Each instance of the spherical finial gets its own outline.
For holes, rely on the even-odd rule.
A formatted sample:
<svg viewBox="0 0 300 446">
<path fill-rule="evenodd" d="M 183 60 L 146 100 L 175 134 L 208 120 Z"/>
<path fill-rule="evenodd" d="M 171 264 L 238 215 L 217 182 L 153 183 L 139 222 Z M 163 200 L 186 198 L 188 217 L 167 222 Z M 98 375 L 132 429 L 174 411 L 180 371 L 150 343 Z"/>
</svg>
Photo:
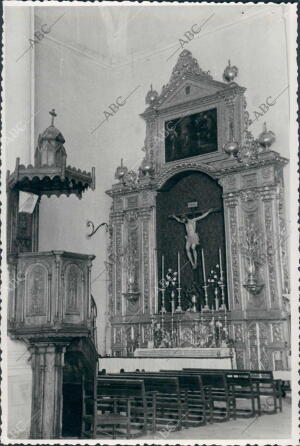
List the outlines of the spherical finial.
<svg viewBox="0 0 300 446">
<path fill-rule="evenodd" d="M 152 106 L 158 97 L 159 96 L 157 91 L 153 90 L 152 85 L 152 83 L 150 89 L 148 92 L 145 99 L 146 104 Z"/>
<path fill-rule="evenodd" d="M 153 164 L 149 158 L 149 157 L 146 156 L 143 160 L 141 164 L 141 169 L 145 176 L 149 176 L 153 171 Z"/>
<path fill-rule="evenodd" d="M 224 152 L 230 156 L 230 158 L 236 158 L 239 151 L 239 147 L 238 143 L 234 140 L 233 123 L 231 121 L 230 126 L 229 133 L 229 140 L 223 147 Z"/>
<path fill-rule="evenodd" d="M 268 148 L 275 142 L 275 135 L 273 131 L 267 130 L 267 127 L 266 122 L 264 122 L 263 127 L 263 131 L 259 136 L 258 141 L 259 143 L 262 147 L 267 149 Z"/>
<path fill-rule="evenodd" d="M 239 148 L 238 143 L 233 140 L 226 143 L 223 148 L 224 152 L 230 156 L 230 158 L 235 158 L 237 155 L 239 151 Z"/>
<path fill-rule="evenodd" d="M 230 83 L 231 82 L 237 77 L 238 73 L 238 68 L 235 66 L 231 66 L 230 60 L 228 60 L 228 65 L 225 69 L 223 73 L 223 78 L 225 81 Z"/>
<path fill-rule="evenodd" d="M 126 174 L 127 174 L 128 170 L 123 164 L 123 157 L 121 160 L 121 165 L 117 167 L 115 174 L 115 178 L 120 181 L 121 181 Z"/>
</svg>

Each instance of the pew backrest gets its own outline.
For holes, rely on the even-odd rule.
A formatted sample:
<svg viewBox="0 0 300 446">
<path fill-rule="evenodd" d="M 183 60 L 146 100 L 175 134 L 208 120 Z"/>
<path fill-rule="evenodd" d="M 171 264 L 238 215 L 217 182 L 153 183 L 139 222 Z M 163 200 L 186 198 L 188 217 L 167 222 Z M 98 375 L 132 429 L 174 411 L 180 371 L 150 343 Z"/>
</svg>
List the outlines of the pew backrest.
<svg viewBox="0 0 300 446">
<path fill-rule="evenodd" d="M 98 377 L 97 382 L 97 397 L 109 396 L 112 397 L 138 397 L 145 398 L 145 386 L 143 380 L 138 380 L 118 379 L 108 378 L 107 375 Z"/>
<path fill-rule="evenodd" d="M 179 395 L 180 391 L 178 378 L 175 376 L 163 376 L 165 377 L 145 373 L 135 372 L 129 373 L 131 372 L 125 372 L 120 375 L 116 374 L 112 374 L 108 375 L 108 376 L 114 379 L 138 380 L 143 380 L 145 387 L 146 392 L 153 391 L 157 391 L 158 393 L 171 394 L 175 394 Z"/>
</svg>

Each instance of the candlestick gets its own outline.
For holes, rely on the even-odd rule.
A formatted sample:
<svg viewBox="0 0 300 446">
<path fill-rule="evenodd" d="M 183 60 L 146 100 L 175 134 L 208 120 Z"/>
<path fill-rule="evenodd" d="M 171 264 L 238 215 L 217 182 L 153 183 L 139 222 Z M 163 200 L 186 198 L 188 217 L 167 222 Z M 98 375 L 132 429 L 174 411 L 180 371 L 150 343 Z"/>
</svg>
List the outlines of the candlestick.
<svg viewBox="0 0 300 446">
<path fill-rule="evenodd" d="M 205 266 L 204 256 L 204 252 L 203 247 L 201 251 L 202 259 L 202 265 L 203 275 L 203 279 L 204 283 L 206 283 L 206 279 Z"/>
<path fill-rule="evenodd" d="M 221 248 L 219 248 L 219 261 L 220 271 L 221 277 L 220 277 L 222 281 L 222 271 L 223 273 L 222 265 L 222 261 Z"/>
<path fill-rule="evenodd" d="M 224 279 L 224 274 L 222 264 L 222 255 L 221 248 L 219 248 L 219 255 L 220 273 L 220 279 L 221 297 L 221 310 L 226 309 L 225 302 L 225 295 L 224 288 L 225 290 Z"/>
<path fill-rule="evenodd" d="M 164 285 L 162 289 L 161 288 L 162 294 L 162 305 L 161 312 L 162 314 L 166 312 L 165 305 L 165 290 Z"/>
<path fill-rule="evenodd" d="M 153 261 L 155 266 L 154 271 L 154 276 L 155 290 L 154 309 L 154 313 L 157 314 L 158 312 L 158 287 L 159 289 L 158 282 L 158 268 L 157 255 L 157 251 L 155 248 L 153 251 Z"/>
<path fill-rule="evenodd" d="M 208 286 L 205 282 L 203 286 L 205 299 L 205 304 L 203 308 L 203 311 L 209 311 L 208 302 Z"/>
<path fill-rule="evenodd" d="M 196 307 L 196 303 L 197 299 L 196 300 L 196 296 L 195 293 L 192 297 L 192 302 L 193 306 L 192 308 L 192 312 L 196 312 L 197 311 Z"/>
<path fill-rule="evenodd" d="M 215 289 L 215 293 L 214 291 L 215 297 L 215 309 L 218 310 L 219 310 L 219 305 L 218 292 L 218 288 L 216 285 Z"/>
<path fill-rule="evenodd" d="M 178 250 L 178 286 L 180 289 L 180 254 Z"/>
<path fill-rule="evenodd" d="M 178 286 L 177 290 L 178 294 L 178 305 L 176 309 L 176 311 L 177 313 L 182 312 L 181 303 L 181 295 L 180 278 L 180 254 L 178 250 Z"/>
<path fill-rule="evenodd" d="M 171 295 L 171 310 L 173 316 L 175 309 L 175 294 L 174 290 L 172 290 Z"/>
<path fill-rule="evenodd" d="M 214 348 L 216 345 L 216 340 L 215 325 L 215 319 L 214 314 L 212 309 L 212 327 L 213 343 Z"/>
<path fill-rule="evenodd" d="M 180 347 L 181 345 L 181 321 L 182 320 L 178 319 L 178 336 L 177 343 L 176 347 Z"/>
<path fill-rule="evenodd" d="M 175 346 L 174 345 L 174 319 L 173 312 L 172 310 L 171 321 L 171 347 Z"/>
<path fill-rule="evenodd" d="M 181 288 L 179 288 L 181 287 L 177 288 L 178 296 L 178 305 L 176 309 L 176 313 L 180 313 L 182 312 L 181 301 Z"/>
</svg>

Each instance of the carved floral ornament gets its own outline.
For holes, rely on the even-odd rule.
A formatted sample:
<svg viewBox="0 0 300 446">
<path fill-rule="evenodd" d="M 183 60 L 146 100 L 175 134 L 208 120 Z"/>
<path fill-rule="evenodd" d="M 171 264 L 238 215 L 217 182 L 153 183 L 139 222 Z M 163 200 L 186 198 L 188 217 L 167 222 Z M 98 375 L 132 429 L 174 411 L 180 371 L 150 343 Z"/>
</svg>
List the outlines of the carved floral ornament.
<svg viewBox="0 0 300 446">
<path fill-rule="evenodd" d="M 264 286 L 264 284 L 259 281 L 257 273 L 258 273 L 258 269 L 262 266 L 265 261 L 266 257 L 261 251 L 261 247 L 263 242 L 262 235 L 257 225 L 253 222 L 247 222 L 245 229 L 241 229 L 242 235 L 242 241 L 240 244 L 240 250 L 247 263 L 246 266 L 248 277 L 246 284 L 244 286 L 250 293 L 255 295 L 259 294 Z"/>
</svg>

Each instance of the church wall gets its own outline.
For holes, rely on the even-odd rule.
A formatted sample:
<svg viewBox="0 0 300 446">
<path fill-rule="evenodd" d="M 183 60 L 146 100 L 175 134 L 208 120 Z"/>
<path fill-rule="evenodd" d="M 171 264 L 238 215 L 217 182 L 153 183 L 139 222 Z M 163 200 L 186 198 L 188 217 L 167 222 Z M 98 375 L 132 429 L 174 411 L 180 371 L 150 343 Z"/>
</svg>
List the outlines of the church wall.
<svg viewBox="0 0 300 446">
<path fill-rule="evenodd" d="M 31 400 L 32 378 L 31 367 L 29 361 L 29 353 L 23 342 L 8 339 L 7 345 L 8 355 L 7 359 L 8 363 L 8 381 L 7 385 L 8 393 L 8 437 L 14 439 L 28 438 L 29 436 L 31 420 Z"/>
<path fill-rule="evenodd" d="M 27 39 L 31 36 L 33 28 L 33 8 L 14 8 L 5 6 L 4 17 L 6 31 L 5 46 L 5 72 L 4 76 L 6 85 L 4 92 L 5 106 L 2 111 L 2 123 L 6 138 L 2 142 L 2 169 L 7 168 L 13 171 L 16 161 L 16 157 L 20 157 L 24 163 L 30 163 L 30 149 L 33 138 L 34 113 L 33 94 L 34 84 L 33 80 L 34 58 L 34 48 L 19 59 L 29 45 Z M 28 362 L 30 355 L 26 346 L 22 342 L 6 338 L 2 345 L 2 356 L 7 359 L 7 377 L 3 376 L 2 389 L 8 389 L 7 401 L 3 395 L 4 407 L 3 420 L 7 421 L 7 427 L 8 437 L 14 439 L 28 438 L 30 429 L 31 393 L 32 376 L 30 363 Z M 7 298 L 8 292 L 16 283 L 10 282 L 4 290 L 2 296 L 3 300 L 2 305 L 8 305 Z M 2 197 L 2 211 L 5 215 L 5 204 Z M 3 169 L 1 173 L 2 180 L 5 179 L 6 173 Z M 6 326 L 3 316 L 2 326 Z M 7 273 L 3 267 L 2 274 Z M 4 230 L 2 237 L 6 235 Z"/>
<path fill-rule="evenodd" d="M 128 168 L 137 168 L 143 155 L 140 149 L 143 145 L 145 133 L 145 125 L 138 114 L 144 110 L 144 98 L 151 82 L 158 90 L 168 80 L 179 53 L 167 60 L 179 44 L 179 40 L 195 21 L 203 22 L 208 14 L 193 7 L 183 15 L 179 8 L 173 9 L 171 20 L 164 20 L 169 14 L 168 9 L 149 8 L 131 21 L 130 27 L 136 27 L 139 38 L 131 36 L 119 57 L 123 65 L 110 70 L 105 66 L 110 61 L 107 55 L 118 47 L 118 40 L 108 39 L 98 15 L 93 21 L 86 10 L 82 19 L 79 11 L 70 15 L 66 7 L 66 14 L 57 25 L 57 31 L 35 47 L 36 61 L 35 110 L 41 110 L 35 117 L 35 142 L 38 135 L 49 123 L 48 109 L 55 108 L 58 114 L 56 123 L 66 139 L 67 163 L 86 169 L 96 165 L 96 190 L 85 193 L 81 202 L 74 198 L 43 199 L 41 205 L 40 251 L 57 248 L 86 253 L 93 253 L 97 256 L 92 271 L 92 289 L 98 308 L 98 335 L 100 351 L 104 352 L 104 329 L 106 285 L 104 268 L 106 235 L 102 227 L 91 240 L 86 238 L 86 220 L 91 218 L 96 224 L 107 220 L 111 201 L 103 192 L 111 186 L 116 168 L 122 156 Z M 239 68 L 238 84 L 247 87 L 248 109 L 251 117 L 268 96 L 276 97 L 287 85 L 287 62 L 285 46 L 284 22 L 281 6 L 261 6 L 242 16 L 242 6 L 238 14 L 226 17 L 226 24 L 217 10 L 211 21 L 195 39 L 183 47 L 191 51 L 204 70 L 210 70 L 215 79 L 220 80 L 228 58 Z M 288 97 L 285 91 L 268 113 L 252 125 L 255 137 L 261 131 L 263 120 L 267 120 L 269 128 L 275 131 L 277 139 L 273 149 L 288 157 L 288 130 L 286 124 L 288 117 Z M 104 111 L 119 96 L 125 97 L 136 88 L 137 89 L 120 110 L 91 135 L 91 132 L 104 117 Z M 62 8 L 35 9 L 37 23 L 53 22 Z M 89 52 L 87 46 L 98 39 L 94 53 Z M 19 153 L 25 162 L 25 149 L 20 147 Z M 255 35 L 251 26 L 255 21 L 257 26 Z M 138 52 L 139 58 L 131 57 L 132 51 Z M 80 19 L 80 36 L 76 23 Z M 159 17 L 163 20 L 164 26 L 162 31 Z M 96 50 L 102 55 L 98 60 Z M 143 48 L 150 48 L 149 55 Z M 87 40 L 83 35 L 91 36 Z M 224 41 L 227 48 L 224 52 Z"/>
</svg>

